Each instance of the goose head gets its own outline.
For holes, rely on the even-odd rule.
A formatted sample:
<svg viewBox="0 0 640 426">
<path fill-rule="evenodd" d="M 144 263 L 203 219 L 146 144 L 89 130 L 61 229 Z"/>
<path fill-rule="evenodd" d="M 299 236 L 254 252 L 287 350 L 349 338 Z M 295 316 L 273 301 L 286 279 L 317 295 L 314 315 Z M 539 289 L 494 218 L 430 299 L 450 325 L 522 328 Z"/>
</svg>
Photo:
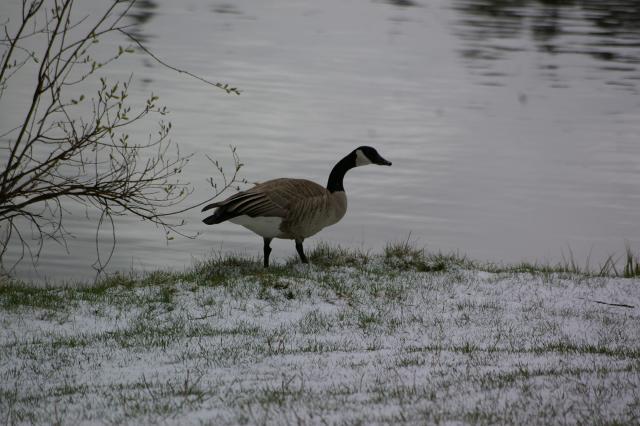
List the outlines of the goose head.
<svg viewBox="0 0 640 426">
<path fill-rule="evenodd" d="M 375 148 L 368 146 L 360 146 L 353 151 L 352 154 L 355 167 L 363 166 L 365 165 L 372 164 L 388 166 L 392 166 L 391 162 L 385 159 L 379 154 Z"/>
</svg>

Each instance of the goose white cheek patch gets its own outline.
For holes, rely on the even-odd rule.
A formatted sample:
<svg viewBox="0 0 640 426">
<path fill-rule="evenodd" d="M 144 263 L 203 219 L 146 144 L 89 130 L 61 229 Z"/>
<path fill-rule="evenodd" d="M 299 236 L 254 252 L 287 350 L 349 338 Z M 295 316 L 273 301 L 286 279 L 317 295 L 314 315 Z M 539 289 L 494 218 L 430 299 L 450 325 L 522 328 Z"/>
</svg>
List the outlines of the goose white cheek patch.
<svg viewBox="0 0 640 426">
<path fill-rule="evenodd" d="M 367 156 L 363 154 L 361 150 L 357 150 L 356 153 L 356 166 L 362 166 L 370 164 L 372 164 L 372 162 Z"/>
</svg>

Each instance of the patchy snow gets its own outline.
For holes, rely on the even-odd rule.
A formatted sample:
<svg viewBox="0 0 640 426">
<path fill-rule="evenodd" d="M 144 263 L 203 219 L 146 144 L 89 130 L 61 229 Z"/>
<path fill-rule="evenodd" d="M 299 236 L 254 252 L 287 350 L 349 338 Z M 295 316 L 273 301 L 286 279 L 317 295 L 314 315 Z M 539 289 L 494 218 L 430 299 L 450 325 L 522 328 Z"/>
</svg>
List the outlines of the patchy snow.
<svg viewBox="0 0 640 426">
<path fill-rule="evenodd" d="M 289 277 L 274 273 L 234 274 L 215 284 L 184 282 L 128 288 L 116 287 L 96 295 L 68 289 L 58 294 L 65 302 L 55 306 L 11 302 L 0 297 L 0 421 L 10 423 L 60 423 L 211 424 L 436 423 L 463 424 L 637 423 L 640 418 L 640 280 L 545 274 L 492 273 L 459 269 L 443 272 L 386 271 L 373 261 L 367 268 L 296 268 Z M 599 304 L 631 304 L 634 308 Z"/>
</svg>

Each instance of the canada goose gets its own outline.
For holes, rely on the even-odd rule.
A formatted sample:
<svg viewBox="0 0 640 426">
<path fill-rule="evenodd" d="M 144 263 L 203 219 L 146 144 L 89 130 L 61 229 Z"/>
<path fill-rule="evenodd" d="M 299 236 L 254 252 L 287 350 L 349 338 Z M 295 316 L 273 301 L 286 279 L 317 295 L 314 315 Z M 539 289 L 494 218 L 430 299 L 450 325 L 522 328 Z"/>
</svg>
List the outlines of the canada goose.
<svg viewBox="0 0 640 426">
<path fill-rule="evenodd" d="M 217 208 L 212 215 L 203 220 L 204 224 L 211 225 L 227 221 L 241 225 L 264 238 L 264 268 L 269 266 L 270 244 L 273 238 L 288 239 L 295 239 L 295 247 L 303 263 L 309 263 L 303 249 L 303 240 L 314 235 L 322 229 L 336 223 L 346 214 L 347 200 L 343 184 L 343 179 L 347 171 L 355 167 L 373 164 L 391 166 L 392 163 L 382 158 L 374 148 L 362 145 L 340 160 L 333 168 L 329 176 L 326 188 L 306 179 L 279 178 L 260 183 L 247 190 L 239 192 L 222 201 L 206 205 L 201 211 Z"/>
</svg>

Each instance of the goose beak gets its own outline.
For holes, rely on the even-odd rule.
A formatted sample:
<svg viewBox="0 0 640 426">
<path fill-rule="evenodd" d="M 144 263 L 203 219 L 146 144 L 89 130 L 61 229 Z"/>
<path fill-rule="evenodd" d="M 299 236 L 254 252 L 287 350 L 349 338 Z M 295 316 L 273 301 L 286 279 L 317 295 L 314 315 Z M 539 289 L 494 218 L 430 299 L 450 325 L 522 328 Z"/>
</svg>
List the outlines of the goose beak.
<svg viewBox="0 0 640 426">
<path fill-rule="evenodd" d="M 392 162 L 388 161 L 380 156 L 375 163 L 379 165 L 390 166 L 392 165 Z"/>
</svg>

